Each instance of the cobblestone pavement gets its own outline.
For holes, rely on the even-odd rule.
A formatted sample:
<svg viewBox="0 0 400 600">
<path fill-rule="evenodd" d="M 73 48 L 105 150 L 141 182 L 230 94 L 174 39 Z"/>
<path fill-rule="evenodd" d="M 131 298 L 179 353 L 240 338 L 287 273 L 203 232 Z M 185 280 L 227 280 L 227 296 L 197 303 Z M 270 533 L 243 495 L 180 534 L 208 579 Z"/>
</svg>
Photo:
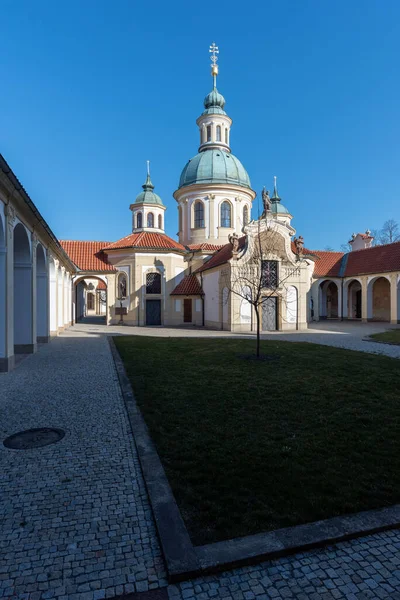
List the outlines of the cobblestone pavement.
<svg viewBox="0 0 400 600">
<path fill-rule="evenodd" d="M 61 427 L 67 434 L 59 443 L 36 450 L 8 450 L 0 446 L 0 598 L 26 600 L 94 600 L 167 586 L 155 529 L 111 356 L 103 329 L 91 324 L 74 327 L 19 364 L 14 372 L 0 375 L 0 428 L 2 439 L 15 432 L 41 426 Z M 170 600 L 206 600 L 210 598 L 231 598 L 235 600 L 332 599 L 362 600 L 387 598 L 400 600 L 400 531 L 390 531 L 330 547 L 201 578 L 166 587 Z M 132 328 L 113 328 L 128 333 L 140 331 Z M 163 330 L 163 334 L 177 335 L 179 330 Z M 146 328 L 150 336 L 161 330 Z"/>
<path fill-rule="evenodd" d="M 169 585 L 168 592 L 170 600 L 207 600 L 211 598 L 231 598 L 235 600 L 285 600 L 289 599 L 304 600 L 335 600 L 339 599 L 354 600 L 381 599 L 400 600 L 400 532 L 390 531 L 319 550 L 310 551 L 255 566 L 237 569 L 214 576 L 209 576 L 175 585 Z"/>
<path fill-rule="evenodd" d="M 65 437 L 56 444 L 33 450 L 8 450 L 0 443 L 0 597 L 36 600 L 51 598 L 94 600 L 127 592 L 142 591 L 166 585 L 164 569 L 150 508 L 107 340 L 104 336 L 83 335 L 72 329 L 27 358 L 12 372 L 0 375 L 0 422 L 1 440 L 18 431 L 40 427 L 59 427 L 66 431 Z"/>
</svg>

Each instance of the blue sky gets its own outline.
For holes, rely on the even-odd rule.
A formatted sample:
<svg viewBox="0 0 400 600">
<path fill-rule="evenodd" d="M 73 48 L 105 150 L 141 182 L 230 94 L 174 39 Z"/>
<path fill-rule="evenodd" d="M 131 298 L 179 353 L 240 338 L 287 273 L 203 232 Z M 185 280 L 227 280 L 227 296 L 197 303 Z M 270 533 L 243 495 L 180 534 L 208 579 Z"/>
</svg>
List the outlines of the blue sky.
<svg viewBox="0 0 400 600">
<path fill-rule="evenodd" d="M 91 0 L 62 2 L 1 0 L 1 35 L 0 150 L 57 236 L 64 239 L 116 240 L 131 232 L 130 206 L 145 179 L 146 160 L 150 158 L 153 183 L 167 206 L 165 231 L 174 237 L 177 230 L 177 209 L 172 195 L 186 161 L 197 153 L 198 133 L 195 121 L 201 112 L 203 99 L 212 87 L 208 46 L 214 39 L 220 49 L 218 88 L 226 98 L 226 110 L 233 120 L 231 147 L 247 169 L 258 198 L 263 185 L 271 188 L 274 174 L 278 176 L 279 193 L 294 217 L 293 224 L 309 248 L 339 247 L 353 232 L 381 226 L 387 218 L 400 219 L 400 133 L 399 104 L 400 4 L 397 0 L 303 1 L 211 2 Z M 257 214 L 257 198 L 251 216 Z"/>
</svg>

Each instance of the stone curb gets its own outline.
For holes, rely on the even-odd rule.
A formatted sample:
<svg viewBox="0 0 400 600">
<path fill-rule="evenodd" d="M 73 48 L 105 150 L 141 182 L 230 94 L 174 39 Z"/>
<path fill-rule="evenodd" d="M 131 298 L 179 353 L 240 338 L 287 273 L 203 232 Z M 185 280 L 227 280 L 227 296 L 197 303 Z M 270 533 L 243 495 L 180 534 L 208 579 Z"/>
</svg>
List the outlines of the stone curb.
<svg viewBox="0 0 400 600">
<path fill-rule="evenodd" d="M 195 547 L 191 541 L 155 447 L 143 418 L 135 401 L 133 391 L 121 358 L 111 337 L 108 337 L 138 454 L 156 524 L 170 584 L 207 573 L 213 573 L 276 558 L 306 550 L 320 547 L 400 527 L 400 504 L 390 507 L 351 514 L 306 524 Z"/>
<path fill-rule="evenodd" d="M 373 339 L 375 338 L 368 337 L 364 337 L 366 338 L 362 338 L 362 341 L 370 342 L 385 345 L 396 346 L 400 346 L 400 344 L 396 342 L 389 342 Z"/>
<path fill-rule="evenodd" d="M 154 444 L 151 439 L 148 429 L 134 399 L 133 391 L 121 358 L 112 337 L 108 337 L 129 419 L 153 513 L 170 581 L 178 581 L 200 572 L 200 567 L 192 544 Z"/>
</svg>

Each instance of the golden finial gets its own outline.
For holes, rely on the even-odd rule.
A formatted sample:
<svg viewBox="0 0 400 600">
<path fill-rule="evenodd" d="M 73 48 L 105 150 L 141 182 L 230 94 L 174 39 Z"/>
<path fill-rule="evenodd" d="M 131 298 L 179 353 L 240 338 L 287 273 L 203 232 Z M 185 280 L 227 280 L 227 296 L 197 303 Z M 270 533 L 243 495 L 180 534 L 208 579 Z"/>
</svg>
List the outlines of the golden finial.
<svg viewBox="0 0 400 600">
<path fill-rule="evenodd" d="M 218 46 L 217 47 L 214 41 L 211 46 L 210 44 L 209 51 L 211 54 L 211 73 L 214 79 L 214 87 L 216 87 L 216 77 L 218 74 L 218 66 L 217 64 L 219 51 Z"/>
</svg>

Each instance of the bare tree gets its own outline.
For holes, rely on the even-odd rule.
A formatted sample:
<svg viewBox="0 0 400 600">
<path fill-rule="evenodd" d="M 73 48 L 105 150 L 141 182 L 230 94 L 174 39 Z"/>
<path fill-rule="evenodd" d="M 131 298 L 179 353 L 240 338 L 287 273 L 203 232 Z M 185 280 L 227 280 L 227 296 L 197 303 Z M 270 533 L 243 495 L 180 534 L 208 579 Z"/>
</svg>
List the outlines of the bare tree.
<svg viewBox="0 0 400 600">
<path fill-rule="evenodd" d="M 241 260 L 244 255 L 238 256 L 245 246 L 240 247 L 239 238 L 235 235 L 231 236 L 230 241 L 232 245 L 232 259 L 230 269 L 226 269 L 223 273 L 225 286 L 230 294 L 237 296 L 248 303 L 254 310 L 256 322 L 256 357 L 260 358 L 260 339 L 262 320 L 262 309 L 265 304 L 265 310 L 269 310 L 268 303 L 272 296 L 281 297 L 284 293 L 287 280 L 293 276 L 298 268 L 298 264 L 287 264 L 283 266 L 281 262 L 277 260 L 277 256 L 285 257 L 285 239 L 273 223 L 269 224 L 265 221 L 266 227 L 261 228 L 261 220 L 257 220 L 258 230 L 256 234 L 247 236 L 246 247 L 247 260 Z M 303 254 L 303 239 L 301 236 L 295 240 L 297 251 L 297 261 L 301 261 Z M 229 295 L 225 299 L 226 303 Z"/>
<path fill-rule="evenodd" d="M 352 250 L 352 246 L 350 242 L 348 242 L 344 244 L 341 244 L 340 249 L 341 252 L 346 253 L 350 252 Z"/>
<path fill-rule="evenodd" d="M 400 232 L 398 223 L 393 219 L 389 219 L 384 223 L 382 228 L 379 233 L 380 233 L 379 237 L 382 244 L 386 244 L 395 242 L 400 240 Z"/>
</svg>

